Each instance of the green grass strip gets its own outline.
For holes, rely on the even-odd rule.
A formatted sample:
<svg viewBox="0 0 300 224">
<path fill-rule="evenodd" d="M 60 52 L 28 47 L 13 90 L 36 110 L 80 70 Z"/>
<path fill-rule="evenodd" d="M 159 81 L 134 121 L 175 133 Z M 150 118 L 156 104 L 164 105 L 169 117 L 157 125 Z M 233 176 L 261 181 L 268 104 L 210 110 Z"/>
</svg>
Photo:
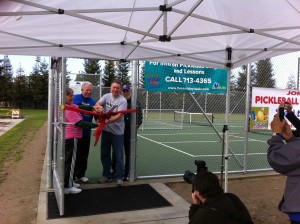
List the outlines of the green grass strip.
<svg viewBox="0 0 300 224">
<path fill-rule="evenodd" d="M 22 154 L 25 147 L 33 138 L 36 132 L 38 132 L 43 125 L 44 125 L 47 120 L 47 110 L 37 110 L 21 109 L 21 117 L 25 117 L 24 121 L 21 122 L 12 128 L 2 135 L 0 137 L 0 171 L 1 171 L 4 165 L 5 159 L 11 159 L 17 161 L 22 159 Z M 2 179 L 0 172 L 0 180 Z"/>
</svg>

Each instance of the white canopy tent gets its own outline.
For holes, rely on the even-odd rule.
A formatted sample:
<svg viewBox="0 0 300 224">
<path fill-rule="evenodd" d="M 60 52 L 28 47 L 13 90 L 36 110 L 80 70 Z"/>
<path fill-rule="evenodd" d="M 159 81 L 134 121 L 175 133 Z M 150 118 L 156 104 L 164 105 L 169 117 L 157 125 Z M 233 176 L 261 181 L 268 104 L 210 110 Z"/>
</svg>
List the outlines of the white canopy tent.
<svg viewBox="0 0 300 224">
<path fill-rule="evenodd" d="M 2 0 L 0 4 L 0 54 L 15 55 L 34 55 L 60 57 L 91 58 L 98 58 L 104 60 L 117 60 L 126 61 L 145 60 L 185 64 L 231 69 L 258 60 L 300 50 L 300 0 L 174 0 L 86 0 L 82 1 L 66 0 L 34 0 L 30 1 L 16 0 Z M 227 106 L 227 122 L 228 118 L 229 106 Z"/>
<path fill-rule="evenodd" d="M 300 2 L 296 0 L 238 0 L 155 0 L 150 1 L 140 0 L 87 0 L 83 1 L 61 0 L 36 0 L 32 1 L 14 0 L 2 0 L 0 4 L 0 54 L 17 55 L 34 55 L 62 57 L 96 58 L 110 60 L 148 60 L 198 65 L 216 68 L 225 68 L 231 64 L 233 69 L 252 61 L 299 50 L 300 42 L 299 30 L 300 26 Z M 228 58 L 228 51 L 233 52 Z"/>
</svg>

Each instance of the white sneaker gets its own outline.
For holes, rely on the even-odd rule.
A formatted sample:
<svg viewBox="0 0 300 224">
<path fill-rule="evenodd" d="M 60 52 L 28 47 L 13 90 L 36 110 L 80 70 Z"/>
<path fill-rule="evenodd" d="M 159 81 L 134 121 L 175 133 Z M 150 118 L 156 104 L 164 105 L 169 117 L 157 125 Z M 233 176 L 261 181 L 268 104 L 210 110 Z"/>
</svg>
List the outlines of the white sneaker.
<svg viewBox="0 0 300 224">
<path fill-rule="evenodd" d="M 79 188 L 80 186 L 81 185 L 75 182 L 73 182 L 73 187 Z"/>
<path fill-rule="evenodd" d="M 80 180 L 84 183 L 86 183 L 90 180 L 86 177 L 81 177 Z"/>
<path fill-rule="evenodd" d="M 123 180 L 119 179 L 117 181 L 117 186 L 122 186 L 123 184 Z"/>
<path fill-rule="evenodd" d="M 65 188 L 64 190 L 64 194 L 76 194 L 81 192 L 82 190 L 77 188 L 73 186 L 74 187 L 69 188 Z"/>
</svg>

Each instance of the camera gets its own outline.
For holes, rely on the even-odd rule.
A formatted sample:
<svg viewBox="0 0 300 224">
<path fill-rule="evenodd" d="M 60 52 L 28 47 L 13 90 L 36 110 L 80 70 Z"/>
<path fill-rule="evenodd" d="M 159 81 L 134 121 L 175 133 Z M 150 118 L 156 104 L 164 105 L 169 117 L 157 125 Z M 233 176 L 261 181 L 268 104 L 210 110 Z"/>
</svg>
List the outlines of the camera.
<svg viewBox="0 0 300 224">
<path fill-rule="evenodd" d="M 183 176 L 184 181 L 187 182 L 187 183 L 192 185 L 192 192 L 194 192 L 195 181 L 195 177 L 196 175 L 192 172 L 188 170 L 186 171 L 185 172 Z M 197 167 L 197 173 L 199 173 L 203 171 L 207 171 L 208 169 L 206 165 L 206 162 L 202 160 L 195 160 L 195 164 Z"/>
</svg>

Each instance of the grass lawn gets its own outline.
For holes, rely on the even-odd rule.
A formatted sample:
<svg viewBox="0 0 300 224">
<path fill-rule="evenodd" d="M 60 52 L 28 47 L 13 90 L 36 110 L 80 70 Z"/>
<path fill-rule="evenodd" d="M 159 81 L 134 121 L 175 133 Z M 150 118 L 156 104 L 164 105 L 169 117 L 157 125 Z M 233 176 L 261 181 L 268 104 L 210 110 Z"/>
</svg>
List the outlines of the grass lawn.
<svg viewBox="0 0 300 224">
<path fill-rule="evenodd" d="M 2 171 L 4 164 L 5 160 L 17 161 L 21 160 L 24 147 L 31 141 L 35 133 L 44 125 L 47 120 L 47 110 L 39 110 L 21 109 L 21 118 L 25 117 L 24 121 L 23 121 L 2 135 L 0 137 L 0 182 L 3 177 Z M 0 116 L 3 115 L 7 115 L 11 109 L 1 108 L 0 112 Z"/>
</svg>

